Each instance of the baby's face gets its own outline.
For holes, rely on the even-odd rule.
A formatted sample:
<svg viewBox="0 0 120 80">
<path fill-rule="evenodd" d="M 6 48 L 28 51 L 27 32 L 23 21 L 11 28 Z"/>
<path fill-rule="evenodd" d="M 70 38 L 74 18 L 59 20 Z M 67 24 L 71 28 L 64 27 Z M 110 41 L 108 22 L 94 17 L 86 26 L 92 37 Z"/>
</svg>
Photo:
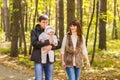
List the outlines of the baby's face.
<svg viewBox="0 0 120 80">
<path fill-rule="evenodd" d="M 54 35 L 54 31 L 53 33 L 52 31 L 47 34 L 49 35 Z"/>
</svg>

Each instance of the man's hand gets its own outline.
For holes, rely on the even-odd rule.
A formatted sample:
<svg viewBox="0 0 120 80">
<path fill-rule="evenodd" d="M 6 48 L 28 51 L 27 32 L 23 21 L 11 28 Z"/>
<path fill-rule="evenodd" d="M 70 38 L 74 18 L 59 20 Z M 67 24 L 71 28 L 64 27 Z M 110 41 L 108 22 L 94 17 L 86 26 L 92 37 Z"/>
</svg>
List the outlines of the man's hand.
<svg viewBox="0 0 120 80">
<path fill-rule="evenodd" d="M 51 44 L 53 43 L 53 39 L 51 37 L 49 40 L 50 45 Z"/>
<path fill-rule="evenodd" d="M 40 40 L 42 43 L 46 41 L 43 39 Z"/>
<path fill-rule="evenodd" d="M 49 44 L 47 47 L 46 45 L 46 50 L 47 52 L 51 50 L 52 48 L 51 44 L 50 46 Z"/>
<path fill-rule="evenodd" d="M 56 46 L 56 44 L 51 37 L 49 40 L 49 43 L 55 46 Z"/>
</svg>

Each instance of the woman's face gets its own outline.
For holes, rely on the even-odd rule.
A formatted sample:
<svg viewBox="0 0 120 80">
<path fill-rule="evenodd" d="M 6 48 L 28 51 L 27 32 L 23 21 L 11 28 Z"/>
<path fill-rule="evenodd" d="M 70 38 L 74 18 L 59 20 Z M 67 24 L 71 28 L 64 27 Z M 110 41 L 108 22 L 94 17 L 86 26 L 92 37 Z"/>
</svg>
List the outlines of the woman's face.
<svg viewBox="0 0 120 80">
<path fill-rule="evenodd" d="M 72 25 L 71 24 L 70 29 L 72 33 L 74 32 L 77 32 L 77 26 Z"/>
</svg>

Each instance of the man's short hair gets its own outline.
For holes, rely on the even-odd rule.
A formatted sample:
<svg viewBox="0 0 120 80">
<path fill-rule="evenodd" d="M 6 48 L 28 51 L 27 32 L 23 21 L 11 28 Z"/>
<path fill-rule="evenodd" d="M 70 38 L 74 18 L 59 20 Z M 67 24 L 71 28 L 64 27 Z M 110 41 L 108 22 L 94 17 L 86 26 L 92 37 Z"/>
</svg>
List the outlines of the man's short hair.
<svg viewBox="0 0 120 80">
<path fill-rule="evenodd" d="M 38 19 L 39 23 L 40 22 L 43 20 L 49 20 L 48 16 L 44 14 L 40 15 L 40 17 Z"/>
</svg>

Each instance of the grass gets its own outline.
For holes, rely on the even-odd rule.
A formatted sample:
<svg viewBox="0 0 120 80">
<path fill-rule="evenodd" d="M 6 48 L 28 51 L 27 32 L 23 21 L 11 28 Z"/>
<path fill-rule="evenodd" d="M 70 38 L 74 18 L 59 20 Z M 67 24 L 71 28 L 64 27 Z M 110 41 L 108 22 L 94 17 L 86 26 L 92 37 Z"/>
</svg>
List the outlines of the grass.
<svg viewBox="0 0 120 80">
<path fill-rule="evenodd" d="M 10 48 L 0 48 L 0 54 L 8 54 L 10 52 Z"/>
<path fill-rule="evenodd" d="M 32 61 L 29 60 L 31 59 L 27 56 L 22 56 L 22 55 L 18 57 L 17 56 L 17 61 L 21 64 L 27 67 L 32 68 L 33 68 L 34 65 Z"/>
</svg>

